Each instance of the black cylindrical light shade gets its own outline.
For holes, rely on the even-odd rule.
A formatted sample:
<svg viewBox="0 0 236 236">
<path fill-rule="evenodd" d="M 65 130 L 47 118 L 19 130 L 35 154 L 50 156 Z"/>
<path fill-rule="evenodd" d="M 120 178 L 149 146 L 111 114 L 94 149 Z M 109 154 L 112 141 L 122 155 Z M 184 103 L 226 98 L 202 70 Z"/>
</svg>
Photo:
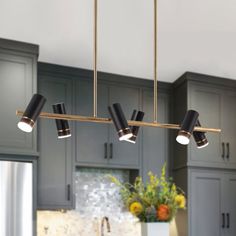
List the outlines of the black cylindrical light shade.
<svg viewBox="0 0 236 236">
<path fill-rule="evenodd" d="M 117 133 L 121 128 L 120 124 L 119 126 L 119 121 L 116 116 L 114 110 L 111 106 L 108 106 L 108 110 L 114 125 L 116 130 L 117 130 Z"/>
<path fill-rule="evenodd" d="M 127 141 L 132 143 L 136 143 L 136 140 L 138 133 L 140 127 L 138 126 L 132 126 L 131 128 L 132 136 L 131 138 L 126 140 Z M 131 120 L 140 121 L 142 121 L 145 113 L 141 111 L 138 111 L 137 115 L 136 116 L 136 118 L 134 114 L 136 114 L 136 109 L 135 111 L 134 109 L 131 119 Z"/>
<path fill-rule="evenodd" d="M 205 132 L 200 132 L 194 131 L 193 134 L 193 136 L 198 148 L 202 148 L 206 147 L 209 143 L 205 135 Z M 201 126 L 199 119 L 198 121 L 197 119 L 196 126 L 202 127 Z"/>
<path fill-rule="evenodd" d="M 55 119 L 58 133 L 58 138 L 66 138 L 71 136 L 71 134 L 68 121 L 66 120 Z M 64 103 L 59 103 L 55 104 L 52 104 L 54 113 L 61 114 L 66 114 L 66 111 Z"/>
<path fill-rule="evenodd" d="M 181 144 L 186 145 L 189 143 L 189 140 L 196 124 L 199 114 L 197 111 L 193 110 L 188 110 L 181 125 L 181 127 L 178 133 L 178 135 L 175 140 Z"/>
<path fill-rule="evenodd" d="M 131 118 L 131 120 L 135 120 L 136 114 L 137 112 L 134 108 Z"/>
<path fill-rule="evenodd" d="M 132 135 L 129 125 L 128 127 L 128 124 L 122 109 L 119 103 L 118 103 L 113 104 L 111 108 L 109 105 L 108 110 L 111 116 L 111 118 L 114 124 L 118 134 L 119 138 L 120 141 L 128 139 L 133 136 Z"/>
<path fill-rule="evenodd" d="M 29 103 L 21 119 L 18 123 L 18 128 L 25 132 L 31 132 L 38 117 L 46 101 L 46 98 L 39 94 L 34 94 Z"/>
</svg>

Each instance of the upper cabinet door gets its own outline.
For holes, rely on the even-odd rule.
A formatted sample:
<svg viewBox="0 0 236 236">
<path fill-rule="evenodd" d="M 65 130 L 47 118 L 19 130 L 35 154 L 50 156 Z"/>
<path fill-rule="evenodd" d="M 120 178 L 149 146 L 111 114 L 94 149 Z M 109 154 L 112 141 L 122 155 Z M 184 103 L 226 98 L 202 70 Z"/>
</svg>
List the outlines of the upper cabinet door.
<svg viewBox="0 0 236 236">
<path fill-rule="evenodd" d="M 108 157 L 108 133 L 109 125 L 105 124 L 94 123 L 88 122 L 76 122 L 76 162 L 82 165 L 97 166 L 106 164 Z M 82 116 L 93 116 L 93 85 L 92 81 L 82 80 L 83 79 L 76 81 L 76 87 L 75 113 Z M 108 86 L 99 83 L 98 88 L 98 116 L 106 118 L 108 116 L 107 112 L 108 100 Z"/>
<path fill-rule="evenodd" d="M 222 99 L 222 91 L 218 89 L 213 86 L 209 87 L 204 84 L 191 84 L 188 97 L 189 101 L 188 108 L 193 109 L 199 112 L 199 119 L 202 126 L 204 127 L 221 128 Z M 191 138 L 190 145 L 190 149 L 189 164 L 209 166 L 210 167 L 221 167 L 225 165 L 224 160 L 222 157 L 222 151 L 223 153 L 221 142 L 221 134 L 208 132 L 206 136 L 210 144 L 206 148 L 198 149 L 195 142 L 193 138 Z"/>
<path fill-rule="evenodd" d="M 0 136 L 0 153 L 15 154 L 33 155 L 37 155 L 36 132 L 37 129 L 34 129 L 32 133 L 25 133 L 18 129 L 17 124 L 20 119 L 21 118 L 16 116 L 16 110 L 24 110 L 29 102 L 32 96 L 36 91 L 36 71 L 37 55 L 22 53 L 0 49 L 0 106 L 1 114 L 0 125 L 1 129 Z"/>
<path fill-rule="evenodd" d="M 222 107 L 222 113 L 221 117 L 222 123 L 222 130 L 221 134 L 222 138 L 222 145 L 224 145 L 225 150 L 224 157 L 223 157 L 227 165 L 227 166 L 231 167 L 236 168 L 236 124 L 235 120 L 236 114 L 236 105 L 235 107 L 236 101 L 236 94 L 234 91 L 230 90 L 225 90 L 223 98 Z"/>
<path fill-rule="evenodd" d="M 38 163 L 38 207 L 41 209 L 53 209 L 64 208 L 68 209 L 72 208 L 73 201 L 72 198 L 72 158 L 73 153 L 72 146 L 73 131 L 71 122 L 69 122 L 70 128 L 72 133 L 72 137 L 65 139 L 58 139 L 55 120 L 51 119 L 40 119 L 39 126 L 39 141 L 40 155 Z M 52 104 L 63 102 L 65 103 L 66 110 L 68 114 L 72 114 L 72 84 L 70 79 L 63 79 L 56 77 L 51 77 L 45 76 L 39 80 L 39 92 L 46 97 L 47 101 L 43 110 L 44 111 L 53 113 Z"/>
<path fill-rule="evenodd" d="M 109 164 L 112 165 L 128 167 L 133 168 L 138 168 L 140 163 L 140 147 L 141 131 L 137 138 L 136 144 L 131 143 L 124 141 L 119 141 L 118 135 L 113 124 L 110 125 L 109 142 Z M 133 109 L 140 110 L 140 102 L 139 89 L 137 88 L 125 86 L 126 85 L 120 86 L 115 86 L 111 85 L 113 86 L 109 86 L 109 105 L 116 103 L 120 103 L 124 113 L 127 120 L 130 120 L 133 110 Z"/>
<path fill-rule="evenodd" d="M 142 163 L 142 173 L 144 181 L 146 181 L 148 177 L 147 175 L 150 170 L 155 174 L 159 174 L 164 163 L 168 161 L 168 149 L 169 151 L 168 144 L 168 131 L 167 129 L 148 127 L 142 127 L 143 134 Z M 169 117 L 169 111 L 168 96 L 163 94 L 159 94 L 158 99 L 158 116 L 157 120 L 161 123 L 168 123 Z M 153 92 L 149 90 L 143 90 L 143 110 L 145 113 L 144 121 L 149 122 L 153 122 Z"/>
</svg>

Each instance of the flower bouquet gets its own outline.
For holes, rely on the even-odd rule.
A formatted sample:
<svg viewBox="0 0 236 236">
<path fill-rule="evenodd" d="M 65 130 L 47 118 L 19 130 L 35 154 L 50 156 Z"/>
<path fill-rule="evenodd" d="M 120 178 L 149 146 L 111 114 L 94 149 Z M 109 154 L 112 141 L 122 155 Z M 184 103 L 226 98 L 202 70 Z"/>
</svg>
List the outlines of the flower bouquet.
<svg viewBox="0 0 236 236">
<path fill-rule="evenodd" d="M 111 176 L 111 180 L 118 186 L 120 187 L 120 192 L 124 203 L 127 209 L 142 222 L 148 223 L 153 222 L 170 222 L 176 215 L 178 209 L 184 209 L 186 201 L 185 198 L 184 193 L 181 189 L 176 187 L 171 178 L 167 178 L 166 173 L 166 164 L 162 167 L 161 176 L 159 177 L 151 172 L 148 173 L 149 179 L 146 184 L 144 184 L 141 177 L 137 177 L 133 185 L 129 183 L 122 183 L 115 177 Z"/>
</svg>

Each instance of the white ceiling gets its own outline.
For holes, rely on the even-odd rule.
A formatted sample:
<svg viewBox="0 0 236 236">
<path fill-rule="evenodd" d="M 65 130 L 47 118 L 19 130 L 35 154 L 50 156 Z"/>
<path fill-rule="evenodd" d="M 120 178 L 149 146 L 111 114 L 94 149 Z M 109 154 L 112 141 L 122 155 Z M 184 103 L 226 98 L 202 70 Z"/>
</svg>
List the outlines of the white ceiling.
<svg viewBox="0 0 236 236">
<path fill-rule="evenodd" d="M 236 79 L 236 0 L 158 0 L 158 79 L 162 81 L 173 81 L 186 71 L 193 71 Z M 93 35 L 93 0 L 0 0 L 0 37 L 40 44 L 40 53 L 39 60 L 41 61 L 77 67 L 92 69 Z M 98 0 L 99 6 L 98 40 L 99 50 L 99 70 L 149 79 L 153 79 L 153 0 Z"/>
</svg>

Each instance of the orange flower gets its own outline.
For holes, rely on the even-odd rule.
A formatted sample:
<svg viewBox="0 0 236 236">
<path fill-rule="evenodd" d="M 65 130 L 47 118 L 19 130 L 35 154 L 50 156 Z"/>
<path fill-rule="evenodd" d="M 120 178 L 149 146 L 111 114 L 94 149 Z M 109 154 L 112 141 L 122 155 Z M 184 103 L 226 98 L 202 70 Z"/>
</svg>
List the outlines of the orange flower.
<svg viewBox="0 0 236 236">
<path fill-rule="evenodd" d="M 170 214 L 170 210 L 168 205 L 162 204 L 158 207 L 157 212 L 157 217 L 159 221 L 167 221 L 169 218 Z"/>
</svg>

